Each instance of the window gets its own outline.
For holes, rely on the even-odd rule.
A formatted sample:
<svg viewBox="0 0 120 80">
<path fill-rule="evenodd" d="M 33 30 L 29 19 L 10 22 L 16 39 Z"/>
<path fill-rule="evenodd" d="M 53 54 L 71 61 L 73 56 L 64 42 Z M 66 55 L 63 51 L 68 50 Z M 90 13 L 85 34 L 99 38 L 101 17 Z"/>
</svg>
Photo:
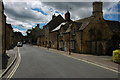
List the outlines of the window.
<svg viewBox="0 0 120 80">
<path fill-rule="evenodd" d="M 63 41 L 60 41 L 60 48 L 63 48 Z"/>
<path fill-rule="evenodd" d="M 71 49 L 75 49 L 75 41 L 73 39 L 70 44 L 71 46 L 70 47 Z"/>
</svg>

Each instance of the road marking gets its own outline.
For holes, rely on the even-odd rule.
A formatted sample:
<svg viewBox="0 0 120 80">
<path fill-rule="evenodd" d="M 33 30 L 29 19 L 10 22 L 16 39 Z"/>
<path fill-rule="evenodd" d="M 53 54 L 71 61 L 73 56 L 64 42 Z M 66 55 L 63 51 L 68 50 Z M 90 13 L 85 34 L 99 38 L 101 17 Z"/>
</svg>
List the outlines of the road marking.
<svg viewBox="0 0 120 80">
<path fill-rule="evenodd" d="M 85 60 L 76 58 L 65 54 L 61 54 L 62 55 L 72 58 L 76 60 L 82 61 L 96 66 L 109 70 L 117 73 L 120 73 L 119 71 L 112 69 L 109 68 L 95 63 Z M 53 51 L 48 50 L 49 52 L 53 52 Z M 54 54 L 55 52 L 57 54 L 58 53 L 59 55 L 58 51 L 57 53 L 55 51 Z"/>
<path fill-rule="evenodd" d="M 74 59 L 81 61 L 94 65 L 108 70 L 118 73 L 120 73 L 120 72 L 106 67 L 100 65 L 86 60 L 76 58 L 65 54 L 60 54 Z"/>
<path fill-rule="evenodd" d="M 9 79 L 12 78 L 12 77 L 16 71 L 19 65 L 20 65 L 21 59 L 19 48 L 18 49 L 18 63 L 17 61 L 16 65 L 8 76 L 7 79 L 7 80 L 11 80 Z"/>
<path fill-rule="evenodd" d="M 76 58 L 65 54 L 60 54 L 65 56 L 68 57 L 73 58 L 73 59 L 85 62 L 99 67 L 112 71 L 118 73 L 120 73 L 119 71 L 112 69 L 109 68 L 95 63 L 85 60 Z M 35 47 L 34 45 L 33 47 Z M 48 49 L 48 51 L 49 51 L 49 50 Z M 52 50 L 52 52 L 53 52 L 53 51 Z M 56 54 L 57 54 L 57 53 L 56 52 Z"/>
</svg>

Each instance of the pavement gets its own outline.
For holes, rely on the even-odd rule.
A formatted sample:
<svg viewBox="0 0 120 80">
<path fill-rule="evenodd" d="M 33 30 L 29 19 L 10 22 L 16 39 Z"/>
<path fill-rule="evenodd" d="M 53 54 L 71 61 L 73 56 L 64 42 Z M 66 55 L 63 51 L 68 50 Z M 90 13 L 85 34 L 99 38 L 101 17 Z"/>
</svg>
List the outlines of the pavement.
<svg viewBox="0 0 120 80">
<path fill-rule="evenodd" d="M 100 56 L 87 54 L 73 53 L 72 51 L 70 56 L 69 53 L 70 52 L 67 52 L 63 51 L 50 48 L 48 49 L 49 48 L 39 47 L 41 48 L 49 50 L 51 52 L 57 53 L 70 57 L 80 60 L 82 60 L 89 63 L 93 63 L 107 68 L 118 71 L 120 72 L 120 65 L 119 64 L 112 61 L 112 56 Z"/>
<path fill-rule="evenodd" d="M 6 53 L 10 58 L 9 57 L 6 67 L 7 65 L 6 69 L 2 69 L 2 67 L 1 65 L 0 72 L 0 77 L 4 76 L 6 73 L 11 67 L 14 63 L 16 59 L 17 55 L 16 57 L 17 53 L 17 47 L 13 48 L 15 49 L 7 50 Z M 2 64 L 2 56 L 0 56 L 1 59 L 0 64 Z"/>
</svg>

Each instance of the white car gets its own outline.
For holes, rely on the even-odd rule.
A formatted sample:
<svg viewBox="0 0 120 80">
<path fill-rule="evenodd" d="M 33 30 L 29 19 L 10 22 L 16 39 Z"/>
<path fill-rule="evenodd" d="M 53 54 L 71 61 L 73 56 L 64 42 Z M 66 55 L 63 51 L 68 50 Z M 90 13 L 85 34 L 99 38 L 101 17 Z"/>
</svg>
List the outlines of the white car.
<svg viewBox="0 0 120 80">
<path fill-rule="evenodd" d="M 17 47 L 22 47 L 23 46 L 22 42 L 18 42 L 17 45 Z"/>
</svg>

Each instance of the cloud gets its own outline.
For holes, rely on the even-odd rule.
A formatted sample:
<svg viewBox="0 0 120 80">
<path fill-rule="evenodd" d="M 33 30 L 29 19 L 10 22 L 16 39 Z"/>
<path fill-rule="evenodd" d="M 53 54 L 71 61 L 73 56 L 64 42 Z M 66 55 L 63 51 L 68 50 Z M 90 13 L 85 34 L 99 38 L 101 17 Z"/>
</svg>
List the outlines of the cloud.
<svg viewBox="0 0 120 80">
<path fill-rule="evenodd" d="M 118 2 L 120 0 L 3 0 L 6 2 L 27 2 L 25 1 L 30 2 L 40 1 L 43 2 L 91 2 L 96 1 L 109 2 Z"/>
<path fill-rule="evenodd" d="M 5 6 L 5 13 L 8 17 L 9 15 L 9 18 L 19 21 L 24 22 L 31 23 L 32 21 L 32 23 L 40 21 L 41 22 L 47 21 L 47 18 L 45 18 L 46 16 L 41 13 L 31 10 L 29 5 L 28 5 L 24 2 L 20 3 L 17 2 L 13 3 L 7 3 Z"/>
<path fill-rule="evenodd" d="M 17 28 L 13 28 L 13 31 L 16 32 L 21 32 L 24 36 L 27 35 L 26 32 L 26 30 L 20 30 Z"/>
</svg>

